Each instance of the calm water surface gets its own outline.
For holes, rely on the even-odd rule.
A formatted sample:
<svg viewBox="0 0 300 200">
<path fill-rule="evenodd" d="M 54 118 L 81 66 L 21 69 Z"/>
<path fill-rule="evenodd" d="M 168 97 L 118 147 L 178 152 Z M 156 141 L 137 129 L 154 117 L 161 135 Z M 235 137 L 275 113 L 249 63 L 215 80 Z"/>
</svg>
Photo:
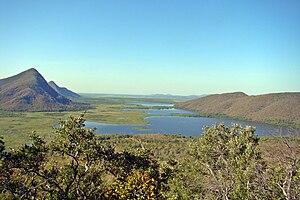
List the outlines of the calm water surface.
<svg viewBox="0 0 300 200">
<path fill-rule="evenodd" d="M 109 124 L 93 122 L 86 122 L 86 127 L 91 128 L 96 128 L 96 133 L 103 134 L 145 134 L 150 133 L 173 134 L 180 134 L 186 136 L 199 136 L 202 132 L 202 128 L 205 126 L 210 126 L 216 123 L 223 123 L 230 127 L 234 123 L 242 124 L 244 128 L 247 124 L 248 125 L 256 127 L 256 134 L 261 136 L 266 135 L 283 135 L 300 134 L 297 130 L 271 125 L 252 122 L 248 122 L 229 119 L 217 118 L 195 117 L 173 116 L 169 115 L 176 114 L 195 114 L 194 112 L 183 110 L 171 108 L 172 109 L 141 109 L 151 116 L 145 118 L 144 120 L 150 124 L 144 125 L 114 124 Z M 141 102 L 134 102 L 129 104 L 149 106 L 165 106 L 167 107 L 174 106 L 173 104 L 169 104 Z M 127 112 L 132 109 L 125 109 L 124 112 Z"/>
</svg>

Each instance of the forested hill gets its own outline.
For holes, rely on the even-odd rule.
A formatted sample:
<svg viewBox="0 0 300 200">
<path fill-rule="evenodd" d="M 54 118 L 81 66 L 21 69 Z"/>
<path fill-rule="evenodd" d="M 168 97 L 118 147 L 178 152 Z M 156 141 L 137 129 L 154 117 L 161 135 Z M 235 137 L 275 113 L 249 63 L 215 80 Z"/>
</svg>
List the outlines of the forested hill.
<svg viewBox="0 0 300 200">
<path fill-rule="evenodd" d="M 256 121 L 265 122 L 275 122 L 294 123 L 300 125 L 300 92 L 288 93 L 278 93 L 268 94 L 253 96 L 249 96 L 244 93 L 240 92 L 231 93 L 217 94 L 211 95 L 201 98 L 183 102 L 177 104 L 177 106 L 184 109 L 192 110 L 200 112 L 201 114 L 210 115 L 222 115 L 233 118 L 238 118 Z"/>
</svg>

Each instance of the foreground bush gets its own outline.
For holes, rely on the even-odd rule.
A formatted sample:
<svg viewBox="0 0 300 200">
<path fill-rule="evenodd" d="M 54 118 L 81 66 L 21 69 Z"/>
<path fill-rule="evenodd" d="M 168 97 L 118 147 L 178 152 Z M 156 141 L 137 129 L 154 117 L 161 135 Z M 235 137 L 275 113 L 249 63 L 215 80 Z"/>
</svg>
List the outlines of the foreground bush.
<svg viewBox="0 0 300 200">
<path fill-rule="evenodd" d="M 223 123 L 212 127 L 206 127 L 202 136 L 197 145 L 193 147 L 191 153 L 196 159 L 196 166 L 198 169 L 202 180 L 201 187 L 203 198 L 208 197 L 218 199 L 255 199 L 255 196 L 260 193 L 260 188 L 259 188 L 261 177 L 264 171 L 265 167 L 257 148 L 258 144 L 258 138 L 254 136 L 254 129 L 250 127 L 243 128 L 239 125 L 235 125 L 231 128 L 226 126 Z"/>
<path fill-rule="evenodd" d="M 184 161 L 185 168 L 176 178 L 178 179 L 176 188 L 181 199 L 242 199 L 286 199 L 288 200 L 300 198 L 300 156 L 299 145 L 293 149 L 289 146 L 288 141 L 283 138 L 289 151 L 281 157 L 281 161 L 275 166 L 267 166 L 262 158 L 258 148 L 259 138 L 254 135 L 255 131 L 253 127 L 248 126 L 244 128 L 240 125 L 235 124 L 231 127 L 221 124 L 217 124 L 210 127 L 205 127 L 204 131 L 199 139 L 195 139 L 190 145 L 188 149 L 189 158 Z"/>
<path fill-rule="evenodd" d="M 254 135 L 255 131 L 253 127 L 243 127 L 239 125 L 227 126 L 223 124 L 218 124 L 205 128 L 200 138 L 189 138 L 170 136 L 171 140 L 160 140 L 152 141 L 146 138 L 143 142 L 128 135 L 124 136 L 96 137 L 94 130 L 85 128 L 83 116 L 78 117 L 71 117 L 61 122 L 59 128 L 55 128 L 55 138 L 52 142 L 48 143 L 35 134 L 31 135 L 31 142 L 25 145 L 18 150 L 6 150 L 2 138 L 0 138 L 0 199 L 125 199 L 277 199 L 300 199 L 300 150 L 299 143 L 291 144 L 287 138 L 282 138 L 285 150 L 277 163 L 271 166 L 266 164 L 258 148 L 259 138 Z M 127 148 L 120 148 L 117 152 L 110 144 L 117 145 L 124 143 Z M 173 140 L 173 147 L 170 141 Z"/>
<path fill-rule="evenodd" d="M 151 159 L 149 154 L 143 153 L 136 155 L 126 152 L 117 152 L 111 147 L 102 145 L 95 135 L 92 129 L 85 129 L 83 115 L 77 118 L 71 117 L 66 121 L 62 121 L 59 128 L 55 130 L 57 137 L 49 145 L 36 135 L 32 135 L 30 144 L 24 146 L 17 151 L 13 150 L 8 153 L 4 153 L 4 144 L 1 139 L 0 147 L 1 159 L 1 197 L 8 199 L 130 199 L 161 199 L 165 198 L 163 194 L 167 189 L 166 184 L 168 175 L 166 175 L 155 160 Z"/>
</svg>

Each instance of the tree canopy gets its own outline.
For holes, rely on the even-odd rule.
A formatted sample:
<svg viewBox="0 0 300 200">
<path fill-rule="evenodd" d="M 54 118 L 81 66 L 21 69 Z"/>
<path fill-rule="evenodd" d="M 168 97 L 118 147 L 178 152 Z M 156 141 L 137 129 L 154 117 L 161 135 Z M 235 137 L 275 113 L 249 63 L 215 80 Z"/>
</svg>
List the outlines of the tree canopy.
<svg viewBox="0 0 300 200">
<path fill-rule="evenodd" d="M 292 147 L 287 140 L 282 140 L 288 149 L 279 164 L 274 167 L 266 164 L 258 147 L 259 139 L 255 134 L 255 129 L 249 126 L 245 127 L 235 124 L 230 127 L 223 124 L 217 124 L 205 128 L 200 138 L 191 138 L 189 145 L 183 147 L 186 156 L 179 161 L 172 158 L 161 160 L 152 153 L 159 150 L 146 148 L 142 145 L 130 151 L 124 150 L 117 150 L 94 134 L 94 129 L 85 128 L 83 115 L 76 117 L 70 117 L 66 120 L 60 122 L 59 127 L 55 128 L 54 133 L 55 138 L 49 142 L 44 141 L 41 137 L 34 133 L 29 143 L 16 150 L 7 150 L 2 137 L 0 137 L 0 199 L 115 199 L 289 199 L 299 199 L 300 179 L 300 168 L 299 147 Z"/>
</svg>

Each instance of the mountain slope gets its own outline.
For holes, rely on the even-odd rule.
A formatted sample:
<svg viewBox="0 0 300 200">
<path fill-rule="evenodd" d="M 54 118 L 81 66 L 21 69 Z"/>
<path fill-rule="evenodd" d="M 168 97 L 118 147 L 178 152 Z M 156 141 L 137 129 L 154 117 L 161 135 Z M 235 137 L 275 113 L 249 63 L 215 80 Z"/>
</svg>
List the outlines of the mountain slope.
<svg viewBox="0 0 300 200">
<path fill-rule="evenodd" d="M 68 110 L 79 109 L 82 105 L 77 104 L 66 98 L 60 95 L 48 85 L 48 84 L 41 74 L 35 69 L 32 68 L 17 75 L 0 80 L 0 109 L 4 110 L 25 111 L 45 111 L 64 110 Z"/>
<path fill-rule="evenodd" d="M 64 87 L 59 87 L 54 81 L 50 81 L 49 83 L 48 81 L 49 86 L 54 89 L 57 93 L 67 98 L 78 98 L 81 96 L 76 93 Z"/>
<path fill-rule="evenodd" d="M 235 118 L 241 118 L 249 120 L 264 122 L 273 121 L 283 121 L 295 123 L 300 125 L 300 93 L 280 93 L 268 94 L 253 96 L 249 96 L 240 92 L 235 93 L 230 93 L 210 95 L 202 98 L 179 103 L 177 106 L 184 109 L 194 110 L 207 115 L 224 115 L 228 117 Z"/>
</svg>

